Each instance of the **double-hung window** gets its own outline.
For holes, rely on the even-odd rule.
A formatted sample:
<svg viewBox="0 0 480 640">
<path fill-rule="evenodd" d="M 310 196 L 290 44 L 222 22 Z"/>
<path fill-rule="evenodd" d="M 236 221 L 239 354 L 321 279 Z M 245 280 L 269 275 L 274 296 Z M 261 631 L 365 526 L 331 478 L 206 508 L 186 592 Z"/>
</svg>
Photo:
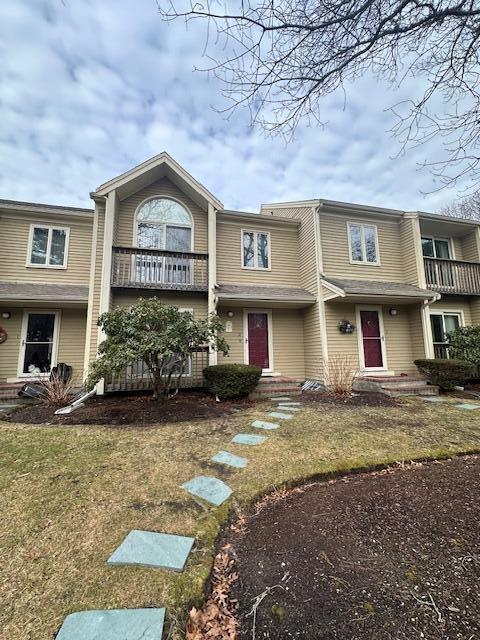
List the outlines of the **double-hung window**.
<svg viewBox="0 0 480 640">
<path fill-rule="evenodd" d="M 242 230 L 242 264 L 243 268 L 256 269 L 270 269 L 270 234 L 265 232 Z"/>
<path fill-rule="evenodd" d="M 380 263 L 378 245 L 377 227 L 375 225 L 349 222 L 347 225 L 348 233 L 350 261 L 353 263 L 370 264 L 375 265 Z"/>
<path fill-rule="evenodd" d="M 27 262 L 27 266 L 55 268 L 65 268 L 67 264 L 67 258 L 69 231 L 68 228 L 55 227 L 39 225 L 32 225 L 30 229 L 30 238 Z"/>
<path fill-rule="evenodd" d="M 449 239 L 429 237 L 424 236 L 421 238 L 422 246 L 422 252 L 424 257 L 447 259 L 451 258 L 450 242 Z"/>
</svg>

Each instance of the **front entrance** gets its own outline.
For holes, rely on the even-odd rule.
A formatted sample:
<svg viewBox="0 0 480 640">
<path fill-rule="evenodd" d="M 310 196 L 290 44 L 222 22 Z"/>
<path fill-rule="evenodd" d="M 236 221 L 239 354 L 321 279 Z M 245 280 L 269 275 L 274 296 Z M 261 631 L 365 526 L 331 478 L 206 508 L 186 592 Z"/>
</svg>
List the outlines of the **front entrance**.
<svg viewBox="0 0 480 640">
<path fill-rule="evenodd" d="M 385 341 L 382 318 L 382 311 L 381 307 L 363 307 L 357 309 L 358 318 L 359 338 L 360 362 L 362 369 L 372 371 L 382 371 L 386 369 L 385 345 Z"/>
<path fill-rule="evenodd" d="M 54 311 L 32 311 L 24 313 L 22 328 L 22 335 L 20 351 L 19 368 L 18 372 L 19 376 L 35 376 L 48 374 L 53 366 L 56 364 L 56 358 L 58 327 L 58 312 Z"/>
<path fill-rule="evenodd" d="M 263 372 L 272 372 L 271 343 L 271 315 L 269 311 L 257 310 L 245 310 L 245 318 L 244 322 L 245 334 L 245 362 L 249 364 L 257 366 L 261 368 Z"/>
</svg>

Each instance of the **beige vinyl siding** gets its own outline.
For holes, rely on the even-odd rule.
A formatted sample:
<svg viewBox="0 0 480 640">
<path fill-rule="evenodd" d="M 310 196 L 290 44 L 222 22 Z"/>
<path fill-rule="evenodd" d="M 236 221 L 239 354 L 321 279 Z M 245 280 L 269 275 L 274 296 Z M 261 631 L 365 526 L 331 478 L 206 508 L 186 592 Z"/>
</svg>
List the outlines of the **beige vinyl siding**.
<svg viewBox="0 0 480 640">
<path fill-rule="evenodd" d="M 112 299 L 111 308 L 129 306 L 135 304 L 140 298 L 157 297 L 162 303 L 184 309 L 192 309 L 196 319 L 205 319 L 208 315 L 208 309 L 206 297 L 190 295 L 186 293 L 180 293 L 177 295 L 173 293 L 165 293 L 161 291 L 153 292 L 146 291 L 137 293 L 125 292 L 114 292 Z"/>
<path fill-rule="evenodd" d="M 319 214 L 315 213 L 312 207 L 292 207 L 281 209 L 274 209 L 274 215 L 301 220 L 301 225 L 298 233 L 299 241 L 301 286 L 318 297 L 318 288 L 316 254 L 314 222 L 314 216 Z M 305 373 L 306 378 L 319 380 L 323 379 L 323 362 L 320 330 L 321 332 L 319 302 L 303 310 L 304 359 Z"/>
<path fill-rule="evenodd" d="M 324 269 L 326 276 L 364 280 L 380 280 L 396 282 L 404 282 L 402 245 L 399 241 L 400 231 L 398 222 L 381 220 L 364 219 L 349 217 L 348 214 L 338 216 L 322 213 L 320 217 L 320 224 Z M 377 266 L 359 263 L 355 264 L 350 264 L 349 244 L 347 226 L 348 222 L 373 225 L 377 227 L 379 254 L 381 264 Z"/>
<path fill-rule="evenodd" d="M 463 243 L 461 238 L 455 237 L 450 238 L 450 240 L 453 249 L 453 254 L 452 259 L 454 256 L 454 259 L 459 260 L 464 260 Z"/>
<path fill-rule="evenodd" d="M 382 305 L 382 315 L 384 324 L 386 356 L 388 369 L 398 374 L 404 373 L 413 374 L 416 370 L 413 360 L 417 357 L 422 357 L 415 353 L 412 344 L 412 336 L 415 341 L 416 348 L 418 348 L 418 327 L 414 326 L 412 335 L 412 309 L 406 305 L 391 305 Z M 357 326 L 356 313 L 356 305 L 347 303 L 326 302 L 326 308 L 328 341 L 329 345 L 329 359 L 333 360 L 336 356 L 351 358 L 352 367 L 359 368 L 359 335 L 360 327 L 356 326 L 355 331 L 351 334 L 343 334 L 339 332 L 338 326 L 342 320 L 348 320 Z M 388 310 L 394 306 L 397 310 L 397 316 L 390 316 Z"/>
<path fill-rule="evenodd" d="M 297 229 L 282 228 L 253 220 L 251 223 L 229 222 L 217 220 L 217 282 L 223 284 L 245 283 L 260 284 L 278 284 L 284 286 L 299 286 L 299 276 L 300 266 L 298 233 Z M 270 233 L 270 269 L 242 269 L 242 230 Z"/>
<path fill-rule="evenodd" d="M 471 323 L 474 324 L 480 324 L 480 296 L 476 296 L 471 298 L 470 302 L 471 318 Z"/>
<path fill-rule="evenodd" d="M 83 379 L 83 364 L 86 324 L 86 309 L 70 308 L 61 310 L 57 305 L 51 309 L 59 312 L 59 328 L 57 358 L 57 362 L 64 362 L 73 367 L 74 382 L 80 385 Z M 8 331 L 7 341 L 0 346 L 0 381 L 4 381 L 8 378 L 16 378 L 18 374 L 18 369 L 20 353 L 22 324 L 25 308 L 15 307 L 8 307 L 12 317 L 8 319 L 0 319 L 0 325 Z M 47 310 L 51 307 L 38 306 L 27 309 L 33 312 Z"/>
<path fill-rule="evenodd" d="M 410 326 L 411 349 L 413 360 L 426 357 L 422 322 L 421 307 L 420 305 L 412 305 L 407 307 Z"/>
<path fill-rule="evenodd" d="M 116 230 L 114 243 L 121 246 L 135 246 L 134 237 L 136 231 L 134 227 L 136 208 L 145 200 L 154 196 L 175 198 L 189 210 L 193 218 L 194 251 L 207 252 L 207 213 L 203 210 L 167 178 L 163 178 L 122 201 L 119 202 L 116 217 Z"/>
<path fill-rule="evenodd" d="M 68 216 L 40 215 L 15 214 L 7 215 L 1 214 L 0 219 L 1 234 L 0 241 L 0 280 L 7 281 L 49 283 L 88 284 L 89 281 L 93 218 L 82 220 Z M 69 228 L 69 241 L 67 267 L 63 269 L 57 269 L 45 267 L 27 267 L 30 227 L 33 223 L 36 226 L 45 226 Z"/>
<path fill-rule="evenodd" d="M 12 378 L 17 376 L 21 336 L 21 332 L 23 313 L 23 309 L 19 308 L 13 308 L 9 306 L 8 309 L 12 316 L 8 319 L 0 319 L 0 326 L 4 328 L 8 334 L 7 340 L 0 345 L 0 381 L 4 381 L 8 378 Z"/>
<path fill-rule="evenodd" d="M 303 322 L 302 310 L 290 309 L 272 309 L 272 330 L 273 368 L 275 373 L 301 379 L 305 378 L 304 355 Z M 242 364 L 245 360 L 244 312 L 243 308 L 236 307 L 232 318 L 227 317 L 228 308 L 220 308 L 218 314 L 224 325 L 229 320 L 232 324 L 232 332 L 222 334 L 230 348 L 228 356 L 218 355 L 218 363 L 238 362 Z"/>
<path fill-rule="evenodd" d="M 467 298 L 460 296 L 443 296 L 438 302 L 433 303 L 430 307 L 430 312 L 435 313 L 436 311 L 459 312 L 463 312 L 464 321 L 466 325 L 472 324 L 472 316 L 470 304 Z"/>
<path fill-rule="evenodd" d="M 419 286 L 420 281 L 420 275 L 418 272 L 415 237 L 417 232 L 417 219 L 405 218 L 401 222 L 399 226 L 401 251 L 403 257 L 402 262 L 403 274 L 405 283 Z"/>
<path fill-rule="evenodd" d="M 461 238 L 462 252 L 464 260 L 478 262 L 480 259 L 478 246 L 477 241 L 477 228 L 476 230 L 469 233 L 469 234 Z"/>
<path fill-rule="evenodd" d="M 57 361 L 65 363 L 73 367 L 73 379 L 75 383 L 79 385 L 83 382 L 84 374 L 84 354 L 86 333 L 87 313 L 86 309 L 61 309 L 59 340 Z"/>
</svg>

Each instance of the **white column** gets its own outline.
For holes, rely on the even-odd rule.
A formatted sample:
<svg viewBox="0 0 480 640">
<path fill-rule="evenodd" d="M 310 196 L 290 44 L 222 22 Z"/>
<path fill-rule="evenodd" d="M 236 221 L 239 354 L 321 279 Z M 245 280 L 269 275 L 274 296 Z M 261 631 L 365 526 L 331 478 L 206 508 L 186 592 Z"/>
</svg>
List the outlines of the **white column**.
<svg viewBox="0 0 480 640">
<path fill-rule="evenodd" d="M 215 291 L 216 281 L 216 213 L 214 206 L 210 203 L 208 203 L 208 285 L 208 313 L 211 314 L 216 312 L 216 295 Z M 209 365 L 216 365 L 218 360 L 217 353 L 214 349 L 210 348 L 209 355 Z"/>
<path fill-rule="evenodd" d="M 101 283 L 100 292 L 99 315 L 110 310 L 111 288 L 112 253 L 116 206 L 117 197 L 115 189 L 106 195 L 106 203 L 104 227 L 104 233 L 101 269 Z M 104 381 L 103 379 L 96 385 L 97 394 L 104 395 Z M 97 346 L 101 343 L 105 336 L 103 331 L 99 329 L 98 333 Z"/>
</svg>

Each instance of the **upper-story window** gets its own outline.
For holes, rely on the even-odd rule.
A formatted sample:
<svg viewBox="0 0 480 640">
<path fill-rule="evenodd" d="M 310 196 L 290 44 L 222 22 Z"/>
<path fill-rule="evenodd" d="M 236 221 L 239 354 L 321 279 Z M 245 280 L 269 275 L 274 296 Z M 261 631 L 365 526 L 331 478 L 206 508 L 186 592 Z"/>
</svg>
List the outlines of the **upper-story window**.
<svg viewBox="0 0 480 640">
<path fill-rule="evenodd" d="M 42 225 L 31 225 L 27 262 L 27 266 L 54 268 L 65 268 L 67 263 L 68 240 L 69 236 L 69 229 L 67 228 L 46 226 Z"/>
<path fill-rule="evenodd" d="M 370 264 L 374 265 L 380 263 L 379 254 L 377 229 L 376 225 L 348 222 L 348 232 L 350 261 L 354 263 Z"/>
<path fill-rule="evenodd" d="M 137 212 L 137 246 L 142 248 L 161 249 L 173 251 L 188 252 L 192 250 L 192 219 L 186 208 L 176 201 L 168 198 L 153 198 L 142 204 Z"/>
<path fill-rule="evenodd" d="M 267 232 L 262 232 L 246 230 L 242 230 L 242 267 L 252 269 L 270 269 L 270 234 Z"/>
<path fill-rule="evenodd" d="M 451 257 L 450 243 L 449 239 L 422 236 L 422 252 L 424 257 L 441 258 L 446 259 L 450 259 Z"/>
</svg>

